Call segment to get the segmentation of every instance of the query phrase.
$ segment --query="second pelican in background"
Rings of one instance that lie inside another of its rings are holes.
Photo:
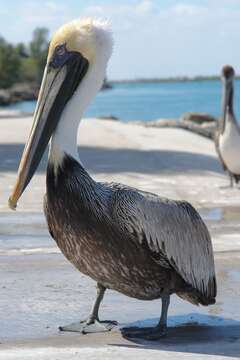
[[[234,114],[233,104],[234,90],[234,75],[235,73],[233,67],[227,65],[222,68],[223,97],[223,111],[222,115],[215,138],[215,142],[216,150],[218,154],[219,158],[224,170],[228,172],[230,177],[230,186],[233,187],[233,182],[239,183],[240,177],[240,163],[239,159],[240,149],[240,130],[236,118]]]

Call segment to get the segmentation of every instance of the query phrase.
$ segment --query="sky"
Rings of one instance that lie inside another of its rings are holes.
[[[114,39],[114,51],[108,67],[108,79],[124,79],[205,75],[219,74],[222,66],[227,63],[233,65],[237,73],[240,73],[240,0],[120,0],[105,0],[101,1],[79,0],[0,0],[0,35],[7,40],[15,43],[29,41],[34,28],[41,26],[49,28],[50,34],[66,22],[84,15],[95,16],[109,20],[113,29]]]

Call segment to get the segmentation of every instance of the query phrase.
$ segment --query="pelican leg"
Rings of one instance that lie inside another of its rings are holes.
[[[229,171],[230,183],[230,188],[233,188],[234,184],[234,179],[231,173]]]
[[[162,298],[162,305],[161,316],[157,326],[153,327],[147,327],[143,328],[133,327],[123,328],[122,331],[123,335],[127,338],[137,338],[147,340],[157,340],[161,338],[167,334],[167,317],[168,309],[170,302],[170,297],[171,296],[167,295],[163,297]]]
[[[97,296],[93,305],[90,315],[87,320],[79,321],[81,322],[74,323],[64,326],[59,327],[59,331],[79,332],[83,334],[110,331],[113,327],[117,325],[116,321],[107,320],[101,321],[100,322],[98,314],[100,305],[102,300],[103,299],[106,288],[102,286],[102,285],[98,283],[97,286]]]

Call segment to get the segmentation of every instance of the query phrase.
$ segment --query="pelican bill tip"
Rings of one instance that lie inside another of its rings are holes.
[[[12,197],[9,197],[8,201],[8,205],[11,210],[16,210],[17,206],[16,200],[15,202]]]

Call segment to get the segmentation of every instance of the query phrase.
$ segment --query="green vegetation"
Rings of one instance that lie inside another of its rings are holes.
[[[7,42],[0,36],[0,88],[7,89],[17,83],[29,82],[39,86],[40,84],[47,56],[48,42],[48,30],[45,28],[38,28],[34,30],[31,42],[27,44],[20,43],[15,46]]]
[[[19,70],[21,66],[21,57],[18,52],[17,48],[16,48],[9,44],[2,38],[0,38],[0,88],[7,88],[14,84],[19,75]]]

